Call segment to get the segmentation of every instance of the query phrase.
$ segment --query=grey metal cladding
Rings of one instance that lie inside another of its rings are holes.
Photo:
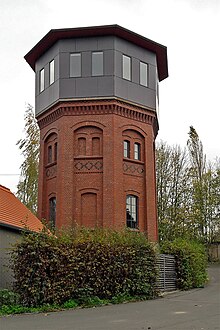
[[[36,63],[36,113],[37,115],[46,109],[60,99],[68,99],[92,97],[110,97],[114,96],[154,109],[156,108],[156,54],[155,54],[127,41],[114,36],[93,37],[60,40],[38,59]],[[92,51],[103,51],[104,57],[104,63],[103,76],[92,77]],[[74,78],[70,76],[70,53],[81,53],[82,65],[81,77]],[[131,57],[131,82],[122,78],[122,55],[124,54]],[[139,80],[140,80],[139,65],[140,61],[148,64],[149,78],[147,87],[140,85]],[[55,82],[49,86],[49,62],[54,59],[55,61]],[[39,94],[39,71],[44,67],[45,71],[45,90]]]

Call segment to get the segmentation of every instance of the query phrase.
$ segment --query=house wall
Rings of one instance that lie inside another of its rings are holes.
[[[10,252],[12,248],[12,244],[13,244],[20,240],[21,234],[17,231],[6,228],[0,227],[0,289],[5,289],[5,288],[9,289],[12,287],[13,277],[13,273],[9,266],[10,264],[9,265]]]

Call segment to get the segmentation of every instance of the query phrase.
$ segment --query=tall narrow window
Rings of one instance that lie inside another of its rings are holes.
[[[137,160],[141,160],[141,147],[139,143],[134,143],[134,159]]]
[[[53,228],[55,228],[56,222],[56,199],[57,198],[53,197],[49,199],[49,216],[50,226]]]
[[[45,86],[45,80],[44,75],[45,77],[44,71],[44,67],[40,72],[40,92],[42,92],[44,90]]]
[[[131,80],[131,58],[125,55],[123,55],[123,78],[127,80]]]
[[[127,227],[132,228],[137,228],[138,224],[138,197],[137,197],[133,195],[127,195],[126,200],[126,217]]]
[[[55,142],[54,147],[54,160],[56,163],[57,159],[57,152],[58,146],[57,142]]]
[[[140,84],[147,87],[148,85],[148,65],[146,63],[140,62]]]
[[[130,158],[130,142],[126,140],[124,142],[124,157],[126,158]]]
[[[50,144],[48,147],[48,157],[47,161],[48,159],[48,164],[51,163],[52,163],[52,147]]]
[[[49,83],[50,85],[54,83],[55,79],[54,63],[54,60],[52,60],[49,64]]]
[[[75,54],[70,54],[70,77],[80,77],[81,75],[81,53],[73,53]]]
[[[92,55],[92,76],[98,76],[103,75],[103,52],[93,52]]]

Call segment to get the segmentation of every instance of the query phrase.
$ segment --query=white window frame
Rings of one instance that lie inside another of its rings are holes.
[[[55,79],[55,65],[54,58],[51,62],[50,60],[49,67],[49,84],[52,85],[54,83]]]
[[[148,64],[140,61],[140,85],[147,87],[148,87],[149,73]]]
[[[71,53],[70,56],[70,77],[77,78],[77,77],[81,77],[82,75],[82,54],[80,53]],[[78,70],[74,72],[74,67],[72,67],[71,62],[71,57],[74,58],[74,57],[78,57],[78,58],[80,62],[78,63],[79,65],[79,70]]]
[[[43,67],[40,71],[39,76],[39,88],[40,92],[43,92],[45,88],[45,70]]]
[[[131,57],[128,56],[123,54],[122,59],[122,75],[123,79],[125,79],[131,81]]]
[[[104,58],[103,51],[94,51],[96,52],[92,52],[92,76],[103,76],[104,68]],[[97,69],[96,67],[95,69],[95,63],[94,65],[95,60],[98,60],[94,57],[98,55],[99,57],[101,54],[101,58],[100,57],[99,59],[99,65],[98,70],[94,70]],[[101,60],[100,62],[100,58]]]

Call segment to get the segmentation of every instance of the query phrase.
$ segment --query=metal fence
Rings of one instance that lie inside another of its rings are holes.
[[[171,255],[160,254],[157,263],[159,269],[158,288],[161,291],[173,291],[177,289],[176,284],[176,276],[175,261],[175,257]]]

